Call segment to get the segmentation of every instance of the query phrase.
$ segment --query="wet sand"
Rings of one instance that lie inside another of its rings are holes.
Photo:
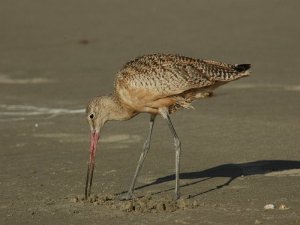
[[[0,224],[207,224],[300,224],[300,148],[300,103],[300,49],[298,37],[300,32],[298,22],[300,18],[298,1],[207,1],[133,1],[129,4],[122,1],[62,1],[2,0],[0,6]],[[182,143],[181,184],[182,199],[176,202],[172,200],[174,189],[174,151],[170,132],[163,119],[158,119],[155,125],[152,146],[138,180],[135,200],[122,202],[116,197],[127,190],[130,184],[147,130],[149,115],[140,115],[129,121],[108,123],[103,130],[97,155],[92,197],[87,201],[81,200],[84,190],[89,144],[89,129],[83,112],[87,101],[93,96],[111,92],[115,73],[125,62],[139,55],[156,52],[177,53],[198,58],[219,60],[230,63],[252,63],[254,75],[219,88],[213,97],[195,102],[195,110],[183,110],[172,116],[174,124]],[[274,209],[263,209],[268,204],[274,205]]]

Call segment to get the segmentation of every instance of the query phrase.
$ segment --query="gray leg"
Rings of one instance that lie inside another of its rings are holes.
[[[159,110],[164,119],[166,119],[170,130],[171,130],[172,133],[174,138],[175,154],[175,172],[176,176],[175,185],[175,198],[176,200],[180,198],[179,182],[180,176],[179,178],[180,168],[180,161],[181,145],[180,141],[176,132],[171,121],[168,110],[167,108],[162,108]]]
[[[148,151],[150,148],[151,137],[155,119],[156,115],[155,114],[151,114],[151,116],[149,126],[149,132],[146,140],[143,146],[143,149],[139,159],[138,163],[133,179],[130,187],[128,192],[125,196],[121,196],[121,199],[124,200],[132,199],[136,180],[141,169],[144,161],[148,152]]]

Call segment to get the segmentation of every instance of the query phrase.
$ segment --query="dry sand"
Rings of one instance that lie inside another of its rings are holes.
[[[129,1],[69,1],[1,0],[0,6],[0,224],[10,225],[22,224],[182,224],[300,224],[300,120],[300,51],[299,38],[300,4],[298,0],[282,1],[278,0],[252,1],[228,0],[206,1]],[[174,189],[174,153],[171,135],[164,121],[160,118],[155,125],[152,146],[138,181],[135,200],[120,202],[117,196],[127,190],[131,181],[146,133],[149,119],[148,115],[140,115],[130,121],[109,123],[102,132],[97,158],[92,197],[87,201],[82,201],[88,156],[89,129],[83,114],[84,108],[91,96],[111,92],[115,72],[128,60],[138,55],[156,52],[178,53],[194,57],[219,60],[231,63],[253,63],[253,76],[232,83],[218,89],[215,96],[195,103],[196,110],[184,110],[173,116],[174,124],[182,141],[181,185],[182,199],[176,202],[172,200]]]

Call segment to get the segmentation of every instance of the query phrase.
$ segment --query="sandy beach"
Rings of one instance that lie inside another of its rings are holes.
[[[300,224],[300,49],[299,40],[300,2],[295,0],[285,1],[273,0],[257,1],[220,0],[162,1],[136,1],[80,0],[68,1],[1,0],[0,5],[0,204],[0,225],[46,224],[94,224],[113,225],[188,224],[227,225],[274,224],[291,225]],[[129,60],[141,55],[151,53],[176,53],[196,58],[216,60],[231,63],[251,63],[253,67],[251,76],[225,85],[217,89],[214,96],[193,103],[195,110],[182,110],[171,117],[182,143],[181,184],[182,198],[175,203],[172,199],[174,188],[174,151],[172,137],[164,120],[160,118],[156,120],[151,148],[137,182],[136,201],[118,201],[117,195],[128,190],[148,129],[149,116],[143,113],[128,121],[107,123],[102,132],[96,159],[92,198],[88,201],[82,200],[84,192],[86,171],[89,153],[89,129],[84,113],[86,105],[92,96],[112,93],[115,73]]]

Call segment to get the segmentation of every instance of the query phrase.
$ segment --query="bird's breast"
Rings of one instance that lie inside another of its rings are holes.
[[[148,112],[155,113],[155,111],[159,108],[163,107],[167,107],[175,102],[170,98],[166,97],[162,98],[162,97],[158,92],[140,88],[131,88],[131,89],[119,87],[117,91],[117,94],[119,98],[123,105],[124,105],[132,110],[139,112]]]

